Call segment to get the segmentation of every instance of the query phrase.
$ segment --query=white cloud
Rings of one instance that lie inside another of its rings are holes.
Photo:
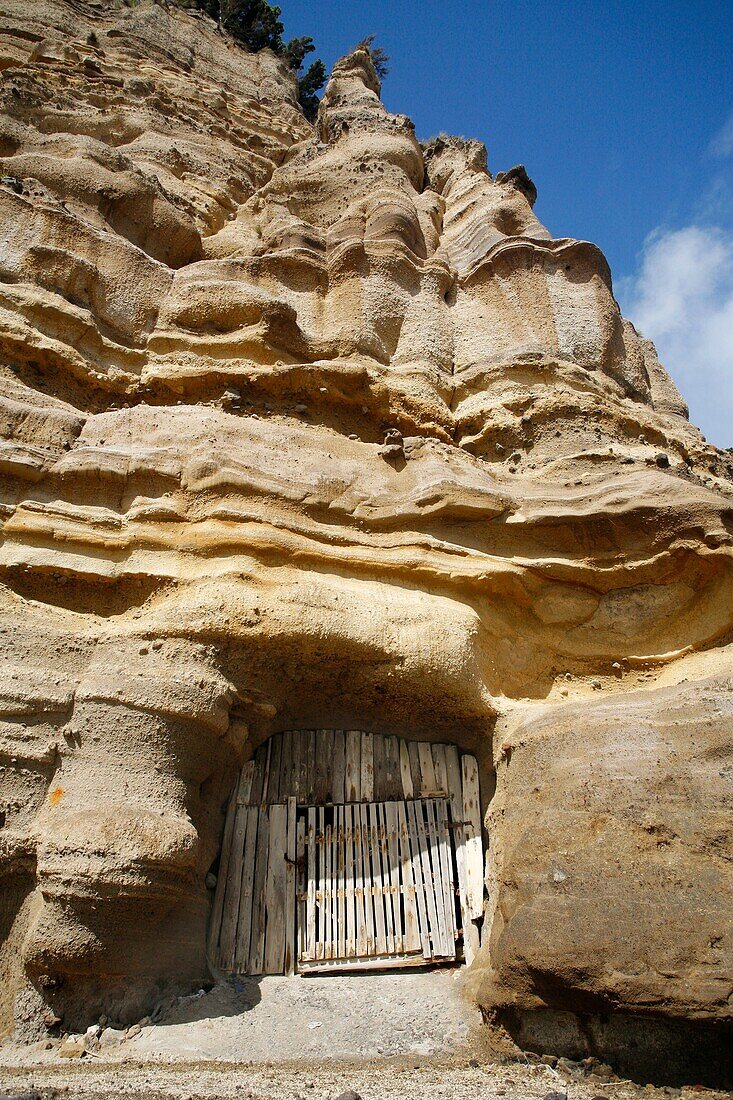
[[[710,145],[709,150],[714,156],[721,157],[729,157],[733,152],[733,111],[731,113],[721,128],[713,138]]]
[[[711,441],[722,447],[733,445],[733,233],[720,228],[689,226],[678,230],[656,229],[645,241],[637,274],[619,281],[618,294],[623,313],[633,321],[639,331],[655,343],[661,360],[690,405],[691,418]]]

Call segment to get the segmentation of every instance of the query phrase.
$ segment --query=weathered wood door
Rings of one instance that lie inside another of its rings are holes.
[[[298,970],[311,970],[422,965],[427,961],[456,959],[456,894],[453,870],[453,852],[446,800],[435,799],[314,807],[299,811],[297,823]]]
[[[475,958],[484,903],[484,884],[478,770],[475,758],[452,745],[412,741],[358,730],[312,730],[275,733],[243,767],[227,810],[207,948],[212,965],[222,970],[255,975],[318,969],[420,965],[426,961]]]

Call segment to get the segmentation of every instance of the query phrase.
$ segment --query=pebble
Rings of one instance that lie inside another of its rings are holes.
[[[352,1090],[347,1090],[339,1095],[335,1100],[361,1100],[361,1096],[356,1092]]]
[[[601,681],[596,679],[595,678],[592,682],[592,686],[594,690],[600,690],[602,686]]]
[[[205,885],[207,889],[212,890],[216,889],[217,881],[217,877],[213,873],[209,872],[205,878]]]
[[[68,1036],[61,1044],[59,1051],[59,1056],[63,1058],[74,1059],[81,1058],[85,1052],[85,1038],[82,1036]]]
[[[563,1092],[556,1091],[552,1091],[544,1095],[543,1100],[567,1100],[567,1093]]]
[[[124,1040],[126,1034],[124,1030],[107,1027],[102,1032],[99,1038],[100,1045],[105,1046],[115,1045]]]
[[[141,1028],[140,1024],[134,1024],[126,1030],[126,1038],[129,1039],[133,1038],[141,1033],[142,1028]]]
[[[655,460],[658,467],[663,468],[668,468],[670,465],[670,461],[668,456],[665,452],[661,452],[656,455]]]

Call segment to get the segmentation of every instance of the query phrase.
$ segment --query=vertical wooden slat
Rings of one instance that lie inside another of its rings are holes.
[[[405,940],[405,950],[409,952],[419,951],[421,947],[420,929],[418,919],[416,891],[413,870],[413,865],[407,821],[405,802],[397,802],[398,831],[401,871],[404,918]]]
[[[372,874],[374,915],[375,919],[375,932],[376,954],[386,954],[387,946],[383,882],[381,862],[381,848],[378,806],[377,802],[366,806],[369,819],[370,854]]]
[[[333,886],[333,830],[331,822],[325,825],[323,845],[321,851],[323,862],[323,877],[324,907],[323,911],[324,929],[323,935],[324,949],[324,957],[330,960],[333,956],[333,907],[334,903]]]
[[[361,802],[369,802],[374,800],[374,769],[373,746],[373,737],[371,733],[363,732],[361,738],[361,773],[360,777],[361,797]]]
[[[256,806],[247,806],[248,817],[242,874],[238,926],[237,924],[234,968],[237,973],[247,973],[249,961],[254,885],[255,860],[257,847],[258,823],[260,809]]]
[[[436,792],[444,797],[448,797],[447,765],[446,762],[446,746],[443,744],[432,744],[432,752],[436,785]]]
[[[282,734],[281,759],[281,771],[279,787],[279,797],[286,798],[293,796],[295,793],[292,780],[292,751],[293,736],[292,731],[288,731]]]
[[[242,767],[236,795],[236,817],[231,839],[231,852],[228,865],[226,892],[221,925],[219,957],[219,964],[222,969],[234,970],[236,934],[238,924],[243,862],[248,818],[247,807],[251,794],[255,765],[251,760]]]
[[[346,958],[355,958],[357,937],[356,922],[354,832],[354,804],[348,804],[345,808],[345,869],[346,915],[346,926],[347,930],[346,943]]]
[[[258,812],[258,831],[255,864],[252,912],[252,924],[248,973],[254,975],[263,974],[265,935],[265,887],[267,879],[269,848],[269,816],[267,808],[260,808]]]
[[[297,820],[297,869],[296,882],[298,926],[298,961],[304,961],[307,953],[307,909],[304,895],[307,890],[306,857],[306,818],[301,814]]]
[[[430,847],[425,830],[424,809],[425,801],[413,803],[416,808],[416,821],[421,863],[422,875],[425,891],[432,955],[440,954],[441,946],[438,925],[437,909],[435,901],[435,886],[433,881],[430,857]]]
[[[326,919],[326,915],[330,901],[328,897],[329,882],[327,872],[327,838],[324,807],[319,807],[317,811],[317,818],[316,857],[318,886],[316,892],[316,939],[315,958],[320,959],[327,958],[328,943]]]
[[[286,935],[285,928],[287,867],[288,806],[281,803],[268,807],[270,823],[268,866],[265,894],[265,913],[266,927],[264,969],[267,974],[283,974],[284,968]]]
[[[365,883],[363,861],[362,826],[362,805],[357,805],[353,807],[354,830],[355,886],[356,940],[356,956],[365,957],[368,952],[364,891]]]
[[[346,872],[345,847],[345,806],[341,805],[336,808],[338,813],[337,841],[338,895],[337,911],[338,917],[338,958],[345,958],[346,954],[346,884],[345,880]]]
[[[432,900],[435,906],[437,935],[434,944],[434,954],[444,957],[452,953],[452,945],[448,947],[443,894],[442,868],[441,864],[435,810],[436,806],[434,798],[424,801],[425,814],[427,821],[427,833],[430,855],[430,862],[432,874]]]
[[[465,867],[466,852],[465,843],[461,765],[457,747],[449,744],[446,748],[446,759],[451,815],[455,848],[464,949],[465,963],[470,964],[475,956],[479,946],[478,930],[472,921],[468,898]]]
[[[370,851],[371,847],[368,814],[368,806],[363,804],[360,807],[360,818],[362,849],[362,867],[364,883],[364,898],[367,953],[374,954],[376,949],[374,916],[373,875]]]
[[[373,734],[373,772],[374,776],[373,797],[375,804],[381,801],[385,798],[386,782],[386,767],[384,737],[378,734]]]
[[[417,817],[422,815],[422,809],[420,803],[413,801],[406,803],[412,861],[418,912],[420,937],[424,959],[432,958],[430,931],[430,924],[428,915],[426,895],[426,885],[423,880],[423,865],[420,833],[418,829]],[[424,835],[421,843],[424,845]]]
[[[431,746],[428,742],[419,742],[418,747],[421,775],[421,793],[424,798],[433,797],[436,791],[436,783]]]
[[[385,737],[385,754],[387,778],[386,801],[393,801],[402,797],[402,781],[400,765],[399,739],[393,736]]]
[[[360,801],[361,795],[361,733],[357,730],[348,730],[346,734],[345,765],[345,802],[350,803]]]
[[[394,914],[395,940],[395,950],[400,953],[405,951],[404,919],[400,889],[400,869],[397,815],[397,804],[394,800],[385,804],[385,818],[387,833],[387,847],[389,867],[389,886]]]
[[[225,820],[216,889],[209,925],[208,952],[209,958],[213,965],[218,965],[218,951],[228,869],[231,853],[231,839],[234,827],[237,807],[236,789],[230,797]]]
[[[315,804],[324,805],[330,800],[330,783],[329,779],[332,751],[332,731],[320,729],[316,732],[316,759]]]
[[[381,879],[380,883],[382,896],[384,900],[386,947],[388,953],[394,953],[394,909],[389,888],[389,872],[385,815],[385,803],[378,803],[375,807],[378,819],[379,852],[381,867]]]
[[[259,746],[255,753],[254,760],[255,765],[250,796],[250,802],[254,805],[260,804],[262,801],[268,753],[267,745],[264,744]]]
[[[465,860],[467,905],[472,918],[477,919],[483,915],[484,869],[480,806],[478,769],[475,757],[465,754],[462,758],[462,777],[463,809],[465,837]]]
[[[292,975],[295,969],[296,949],[295,937],[296,931],[296,800],[290,797],[287,804],[286,886],[285,905],[285,957],[284,968],[286,974]]]
[[[307,843],[308,847],[307,874],[307,959],[315,960],[316,914],[315,910],[316,902],[316,812],[315,807],[309,807],[308,814]]]
[[[306,800],[308,804],[314,804],[316,801],[315,795],[317,767],[316,752],[316,730],[309,730],[307,733],[307,763]]]
[[[298,802],[302,805],[307,806],[308,804],[308,729],[298,729],[296,737],[298,744],[298,764],[297,797]]]
[[[413,784],[413,794],[416,799],[420,797],[422,789],[422,779],[419,758],[418,742],[411,741],[407,743]]]
[[[342,804],[344,801],[345,771],[345,735],[343,730],[334,730],[333,762],[332,799],[333,805]]]
[[[453,865],[451,856],[450,833],[448,826],[446,803],[444,799],[436,800],[436,818],[443,889],[443,902],[445,914],[446,942],[447,951],[450,957],[455,957],[456,949],[455,897],[455,891],[453,875]]]
[[[413,798],[413,787],[412,774],[410,764],[408,743],[403,739],[400,739],[399,744],[400,764],[400,768],[402,787],[402,798],[407,800]]]
[[[282,747],[282,737],[279,733],[270,738],[271,749],[267,788],[263,793],[263,801],[269,804],[285,801],[285,798],[281,799],[279,794],[280,786],[281,757]]]

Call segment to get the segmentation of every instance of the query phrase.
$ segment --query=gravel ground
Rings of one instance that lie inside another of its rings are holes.
[[[547,1066],[499,1065],[452,1056],[424,1058],[399,1058],[323,1064],[309,1061],[285,1064],[246,1065],[226,1063],[120,1064],[104,1065],[97,1062],[14,1069],[0,1067],[0,1096],[36,1090],[44,1097],[69,1095],[87,1100],[112,1100],[117,1097],[151,1100],[230,1100],[334,1100],[351,1089],[364,1100],[492,1100],[505,1097],[515,1100],[588,1100],[603,1096],[609,1100],[662,1100],[672,1094],[686,1100],[701,1100],[701,1089],[670,1090],[638,1087],[627,1082],[614,1083],[568,1082]],[[702,1090],[709,1100],[731,1094]]]

